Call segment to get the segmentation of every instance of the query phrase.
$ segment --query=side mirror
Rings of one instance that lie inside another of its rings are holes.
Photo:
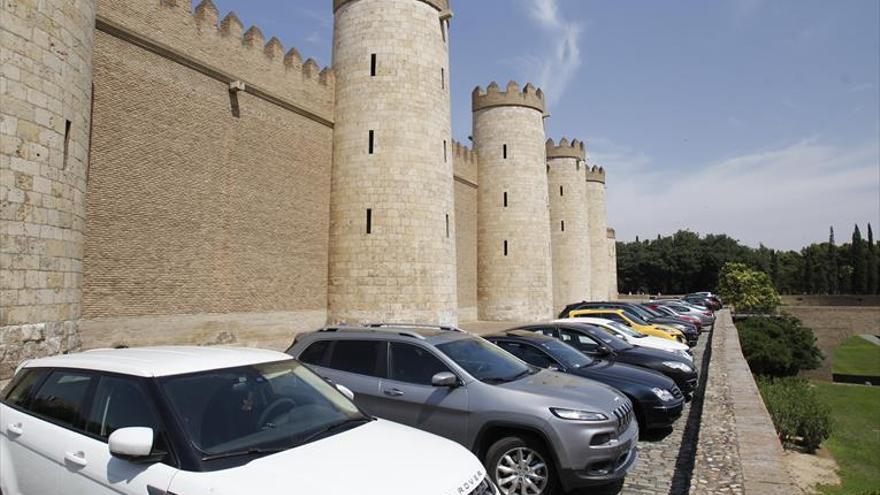
[[[355,395],[353,391],[345,386],[340,384],[334,384],[337,389],[338,390],[346,397],[350,400],[353,401],[355,397]]]
[[[148,460],[152,453],[154,437],[154,433],[152,428],[144,427],[128,427],[118,429],[111,434],[108,440],[109,451],[113,456],[134,462]]]
[[[608,355],[612,353],[612,351],[609,347],[605,346],[599,346],[597,349],[597,353],[601,355]]]
[[[552,364],[545,368],[550,371],[560,372],[562,371],[560,367],[558,365]]]
[[[431,381],[433,386],[438,387],[456,387],[458,384],[458,379],[453,373],[449,372],[439,372],[433,376]]]

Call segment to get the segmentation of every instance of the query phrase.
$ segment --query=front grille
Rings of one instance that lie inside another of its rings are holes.
[[[624,404],[616,408],[613,413],[617,421],[617,432],[618,434],[624,431],[629,425],[633,418],[633,406],[629,400],[625,400]]]
[[[468,495],[497,495],[492,483],[487,475],[479,485],[475,489],[468,493]]]
[[[672,395],[676,398],[681,398],[683,395],[681,391],[677,386],[673,386],[672,389]]]

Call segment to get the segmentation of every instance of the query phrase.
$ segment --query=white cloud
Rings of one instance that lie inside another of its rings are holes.
[[[532,0],[525,3],[529,16],[546,35],[551,49],[548,53],[528,55],[519,59],[521,67],[526,74],[535,74],[535,82],[544,92],[548,101],[551,106],[560,100],[582,64],[582,58],[579,44],[583,28],[580,23],[566,19],[562,14],[557,0]],[[536,67],[538,72],[534,73]]]
[[[619,239],[631,240],[637,235],[644,238],[686,229],[702,233],[725,233],[753,246],[761,242],[770,247],[781,249],[797,249],[809,243],[823,240],[830,224],[839,232],[846,233],[852,231],[852,224],[870,222],[876,227],[880,218],[880,144],[871,142],[846,149],[811,138],[775,150],[755,152],[724,160],[690,172],[655,163],[649,157],[624,148],[594,142],[593,161],[607,167],[609,223],[617,229]]]

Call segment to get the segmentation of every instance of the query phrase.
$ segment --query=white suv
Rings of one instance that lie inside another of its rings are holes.
[[[93,351],[26,361],[3,393],[0,405],[0,492],[6,495],[207,494],[224,495],[310,493],[331,495],[374,494],[497,495],[478,459],[457,443],[401,425],[370,417],[353,404],[350,390],[334,386],[285,354],[244,348],[157,347]]]

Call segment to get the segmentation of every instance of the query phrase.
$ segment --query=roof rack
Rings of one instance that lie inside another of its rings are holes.
[[[367,323],[363,324],[364,327],[373,328],[417,328],[434,329],[444,331],[450,331],[463,333],[467,333],[466,331],[455,326],[447,325],[442,325],[419,323],[408,323],[386,322],[375,322],[371,323]]]
[[[387,333],[396,334],[402,336],[425,340],[425,337],[416,332],[410,331],[403,329],[388,327],[351,326],[332,326],[319,329],[317,332],[351,332],[374,333]]]

